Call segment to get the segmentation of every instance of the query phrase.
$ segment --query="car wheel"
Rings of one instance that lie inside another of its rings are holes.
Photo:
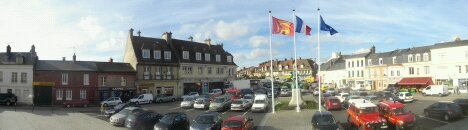
[[[176,99],[174,98],[173,97],[172,102],[175,102]]]
[[[11,105],[10,101],[7,101],[6,104],[6,106],[10,106]]]
[[[150,100],[148,104],[153,103],[153,100]]]
[[[429,117],[429,112],[428,111],[424,111],[424,115],[427,117]]]
[[[106,107],[109,105],[106,103],[104,103],[103,106]]]
[[[84,104],[85,109],[87,106],[88,108],[88,104]]]
[[[347,121],[348,124],[352,124],[351,118],[352,117],[348,116]]]
[[[67,104],[66,107],[69,108],[72,106],[69,104]]]
[[[447,121],[451,120],[450,119],[449,115],[447,114],[444,115],[444,120]]]
[[[441,97],[442,97],[442,94],[440,92],[438,96]]]
[[[160,100],[157,102],[161,103],[164,101]]]
[[[138,100],[137,102],[135,102],[136,105],[140,105],[139,104]]]

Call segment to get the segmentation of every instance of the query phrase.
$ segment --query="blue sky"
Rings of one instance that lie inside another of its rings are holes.
[[[192,35],[195,41],[203,42],[205,38],[211,38],[214,43],[223,43],[225,49],[234,55],[234,60],[239,67],[256,66],[261,62],[269,60],[269,21],[268,11],[272,10],[272,16],[289,21],[293,21],[292,9],[296,10],[296,15],[302,18],[305,23],[312,27],[312,36],[296,35],[297,58],[317,58],[317,1],[295,0],[252,0],[248,1],[230,0],[165,0],[145,1],[141,0],[123,1],[104,0],[100,1],[59,1],[35,0],[27,2],[1,1],[0,18],[0,51],[5,52],[7,44],[12,45],[12,51],[28,51],[34,43],[40,59],[47,60],[61,60],[61,56],[70,59],[75,51],[78,60],[87,61],[106,61],[111,57],[117,61],[122,61],[129,28],[140,30],[142,36],[160,38],[164,32],[171,31],[176,39],[186,39]],[[327,24],[335,28],[340,34],[331,36],[324,32],[320,33],[321,53],[321,60],[324,61],[330,57],[332,52],[341,52],[345,54],[361,53],[367,51],[374,44],[378,52],[388,51],[416,46],[430,45],[444,41],[451,41],[456,35],[465,40],[468,35],[468,2],[461,0],[410,0],[323,0],[319,2],[322,16]],[[273,59],[293,58],[293,38],[281,35],[272,35],[273,53]]]

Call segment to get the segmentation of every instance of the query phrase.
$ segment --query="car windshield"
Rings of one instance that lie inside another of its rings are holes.
[[[258,103],[265,103],[265,101],[263,100],[255,100],[256,105]]]
[[[214,117],[209,115],[205,115],[207,116],[199,116],[195,119],[195,123],[196,122],[200,124],[213,124],[214,122]]]
[[[215,98],[215,101],[213,102],[219,103],[223,103],[224,102],[224,98]]]
[[[332,95],[330,94],[324,94],[321,96],[326,97],[330,97]]]
[[[125,104],[121,104],[114,106],[114,109],[119,109],[125,106]]]
[[[397,116],[400,115],[405,115],[409,113],[409,110],[407,108],[403,107],[402,108],[398,108],[394,109],[391,110],[392,114]]]
[[[119,114],[126,115],[130,114],[131,111],[128,109],[123,109],[123,110],[119,112]]]
[[[341,101],[338,99],[330,99],[330,102],[335,103],[339,103]]]
[[[243,102],[243,100],[234,100],[233,104],[242,104]]]
[[[189,97],[187,97],[182,100],[184,101],[193,101],[193,98]]]
[[[242,122],[238,121],[227,121],[226,123],[225,121],[224,127],[229,128],[238,128],[242,127]]]
[[[333,124],[335,123],[335,119],[330,115],[331,116],[318,116],[316,119],[317,126],[318,125],[328,125]]]
[[[174,117],[175,116],[166,116],[168,115],[164,116],[160,119],[160,123],[161,122],[165,124],[172,124]]]
[[[329,88],[328,91],[335,91],[335,89],[333,88]]]
[[[198,99],[194,102],[197,103],[203,103],[204,101],[204,99]]]
[[[364,108],[360,108],[360,112],[361,114],[365,114],[377,112],[377,108],[375,107],[362,107]]]
[[[412,96],[412,94],[410,93],[405,93],[405,96]]]
[[[252,96],[245,96],[242,98],[247,99],[252,99]]]
[[[460,106],[454,103],[449,103],[448,106],[449,108],[454,109],[460,109]]]

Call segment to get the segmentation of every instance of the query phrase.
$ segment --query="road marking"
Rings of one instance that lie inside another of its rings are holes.
[[[246,113],[247,114],[250,110],[247,110],[247,111],[243,113],[243,115],[244,117]]]
[[[428,117],[427,117],[421,115],[417,115],[421,118],[425,118],[428,119],[439,122],[449,124],[451,123],[447,122],[435,119]]]
[[[168,109],[171,110],[177,109],[182,107],[176,107],[174,108]]]
[[[222,113],[223,115],[226,114],[227,111],[226,111]]]
[[[416,103],[423,103],[421,101],[417,101]]]
[[[204,111],[207,112],[209,112],[209,110]]]
[[[195,110],[193,109],[189,109],[187,110],[185,111],[187,112]]]

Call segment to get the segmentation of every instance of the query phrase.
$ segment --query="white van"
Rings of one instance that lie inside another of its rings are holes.
[[[130,102],[133,102],[137,104],[152,103],[154,98],[153,99],[153,94],[141,94],[137,96],[131,99],[130,98]]]
[[[252,104],[251,111],[253,112],[257,112],[261,111],[263,112],[267,112],[268,104],[269,106],[269,101],[267,97],[267,95],[263,94],[259,94],[255,96],[253,106]]]
[[[443,85],[430,85],[428,86],[422,90],[422,94],[425,96],[428,95],[432,95],[445,96],[449,94],[448,87],[449,86]]]

